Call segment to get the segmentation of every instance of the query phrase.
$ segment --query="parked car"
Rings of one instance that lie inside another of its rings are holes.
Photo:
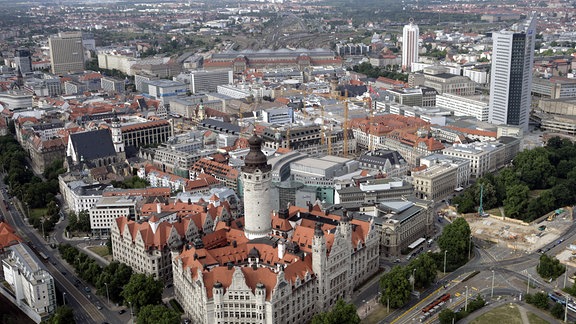
[[[127,311],[125,309],[121,309],[118,313],[121,315],[125,313]]]

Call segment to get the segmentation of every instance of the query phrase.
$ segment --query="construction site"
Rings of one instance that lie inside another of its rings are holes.
[[[530,223],[502,216],[503,208],[486,211],[483,217],[479,217],[477,213],[460,215],[455,212],[455,208],[449,207],[441,211],[446,218],[464,217],[470,225],[471,235],[476,242],[482,242],[482,244],[495,259],[500,260],[514,257],[522,254],[536,252],[547,252],[545,246],[558,241],[567,228],[573,223],[572,207],[561,208],[546,215]],[[571,263],[576,267],[576,242],[574,242],[574,250],[570,249],[571,245],[556,257],[563,263]]]

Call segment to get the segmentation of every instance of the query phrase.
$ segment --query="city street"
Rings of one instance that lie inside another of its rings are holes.
[[[421,309],[443,294],[450,293],[452,297],[444,306],[456,311],[465,304],[466,286],[468,286],[468,298],[475,298],[479,293],[487,302],[496,303],[501,301],[514,302],[522,302],[526,293],[534,293],[540,291],[547,293],[563,288],[565,275],[551,282],[544,282],[536,272],[536,267],[539,261],[540,254],[535,252],[522,252],[510,250],[504,250],[500,247],[476,241],[472,260],[462,267],[440,279],[436,284],[424,291],[420,291],[421,300],[415,297],[405,306],[392,312],[380,321],[380,323],[407,323],[421,320],[422,314]],[[573,216],[563,228],[564,232],[553,241],[543,247],[542,250],[546,250],[548,255],[554,256],[565,249],[570,243],[576,240],[576,224],[572,221]],[[369,306],[377,300],[379,291],[378,281],[379,275],[367,284],[354,295],[353,302],[361,311],[375,308]],[[430,317],[423,320],[423,322],[432,323],[437,319],[437,313]],[[568,318],[572,321],[576,320],[576,313],[569,311]],[[478,274],[464,281],[468,276],[472,275],[477,270]],[[396,265],[389,261],[388,266]],[[492,279],[495,283],[492,289]],[[569,281],[566,285],[572,285]]]
[[[57,289],[63,295],[58,298],[64,298],[66,304],[73,308],[74,312],[74,317],[77,323],[98,323],[107,322],[115,324],[120,324],[128,322],[130,318],[125,314],[118,317],[116,307],[109,307],[105,299],[103,299],[91,293],[89,299],[87,294],[82,290],[83,286],[75,287],[73,283],[80,279],[76,277],[73,268],[60,258],[57,249],[53,249],[49,245],[33,227],[24,222],[22,212],[16,208],[17,204],[12,203],[16,200],[8,198],[3,181],[0,178],[1,199],[8,202],[8,209],[0,208],[4,218],[33,249],[46,255],[49,261],[45,265],[54,278]],[[65,226],[61,222],[56,226],[61,233]],[[102,309],[98,310],[97,305],[101,305]],[[58,233],[55,238],[59,238]],[[90,290],[95,290],[92,286]]]

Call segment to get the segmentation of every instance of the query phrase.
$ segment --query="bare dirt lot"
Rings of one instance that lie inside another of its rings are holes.
[[[500,258],[506,258],[505,255],[512,253],[523,253],[534,252],[548,244],[555,241],[562,235],[566,228],[572,224],[573,220],[569,217],[570,213],[566,212],[551,220],[553,221],[544,220],[538,223],[528,224],[515,220],[493,215],[486,217],[479,217],[475,215],[463,215],[470,225],[472,236],[476,239],[493,243],[491,250],[497,255],[501,253]]]

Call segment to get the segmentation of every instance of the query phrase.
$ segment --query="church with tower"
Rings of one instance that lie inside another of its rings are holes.
[[[126,159],[125,145],[122,136],[120,120],[115,113],[107,128],[73,133],[70,134],[66,151],[66,166],[69,172],[73,170],[90,170],[95,175],[100,175],[94,180],[106,180],[101,178],[110,172],[121,176],[125,174],[124,170],[124,166]]]
[[[246,157],[241,176],[244,187],[244,217],[236,219],[224,219],[214,225],[214,231],[193,242],[171,241],[173,282],[176,297],[188,317],[195,323],[307,323],[317,313],[329,310],[339,298],[349,301],[353,290],[379,270],[379,236],[372,221],[353,218],[343,209],[330,212],[323,210],[320,204],[309,204],[303,207],[293,206],[281,211],[272,210],[271,195],[271,167],[261,149],[262,139],[254,135],[249,139],[250,151]]]

